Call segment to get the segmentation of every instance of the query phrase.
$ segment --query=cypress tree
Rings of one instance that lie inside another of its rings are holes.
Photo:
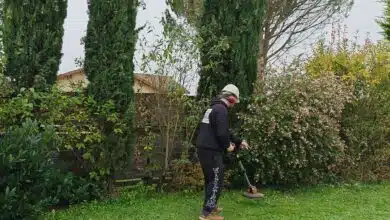
[[[377,23],[382,27],[383,31],[383,33],[386,39],[390,41],[390,0],[387,0],[385,1],[386,5],[383,19]]]
[[[61,54],[64,30],[63,26],[67,11],[67,0],[42,0],[38,1],[32,0],[5,0],[3,6],[3,34],[4,50],[6,57],[5,75],[10,77],[18,88],[26,88],[37,87],[41,88],[46,85],[51,85],[55,83],[62,53]]]
[[[84,66],[86,74],[90,83],[88,86],[88,93],[95,98],[99,105],[102,105],[108,101],[113,101],[118,115],[126,126],[127,130],[119,135],[108,122],[102,122],[105,131],[106,139],[103,147],[109,155],[104,156],[109,160],[107,166],[113,173],[124,167],[129,163],[131,146],[133,142],[134,103],[133,78],[133,59],[137,37],[137,32],[135,29],[138,0],[92,0],[88,2],[89,14],[89,20],[85,42],[85,59]]]
[[[198,98],[210,98],[215,95],[228,83],[232,83],[239,87],[240,91],[240,95],[244,101],[251,96],[256,79],[257,65],[257,59],[259,51],[259,43],[265,9],[266,0],[205,0],[203,15],[201,19],[201,24],[199,28],[202,41],[200,50],[202,67],[200,73],[200,80],[198,86],[197,94]]]

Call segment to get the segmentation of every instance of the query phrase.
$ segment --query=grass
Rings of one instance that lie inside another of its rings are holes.
[[[240,191],[224,192],[219,204],[224,208],[223,215],[228,220],[285,220],[300,219],[330,220],[349,219],[358,220],[374,219],[378,220],[383,219],[390,219],[390,183],[377,185],[358,185],[338,187],[333,187],[329,186],[306,189],[301,189],[285,192],[270,190],[265,191],[266,198],[259,200],[250,200],[243,197]],[[63,211],[52,212],[42,219],[49,219],[99,220],[120,219],[123,220],[185,220],[198,219],[202,197],[202,193],[192,194],[174,194],[168,195],[156,194],[148,192],[144,193],[138,191],[134,192],[127,191],[123,193],[117,198],[102,202],[92,202],[87,204],[75,206]]]

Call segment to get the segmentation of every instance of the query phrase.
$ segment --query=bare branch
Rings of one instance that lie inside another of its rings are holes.
[[[269,30],[269,33],[263,33],[270,38],[264,39],[268,45],[265,45],[267,53],[267,60],[269,60],[283,52],[292,48],[303,42],[319,29],[332,22],[342,14],[347,13],[352,6],[353,0],[341,0],[337,1],[331,0],[269,0],[269,3],[267,15],[272,15],[265,18],[272,20],[264,23],[270,27],[264,27],[264,30]]]
[[[354,0],[268,0],[266,15],[263,24],[264,33],[261,37],[261,41],[259,45],[261,51],[259,60],[264,60],[265,62],[257,62],[264,66],[259,65],[259,74],[265,74],[260,72],[265,69],[264,67],[267,63],[266,61],[274,57],[278,57],[287,50],[289,50],[306,40],[323,27],[335,21],[340,19],[349,12],[353,4]],[[192,22],[198,19],[193,19],[195,15],[201,14],[203,5],[201,4],[202,0],[167,0],[168,4],[172,7],[179,16],[183,16]],[[196,24],[192,26],[198,26]]]

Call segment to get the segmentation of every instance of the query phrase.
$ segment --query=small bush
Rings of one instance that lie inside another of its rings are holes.
[[[55,153],[60,142],[52,126],[41,129],[36,121],[27,120],[20,126],[13,127],[7,131],[0,143],[0,171],[3,175],[0,182],[0,188],[5,190],[0,191],[0,219],[33,219],[43,211],[47,211],[50,207],[64,206],[94,199],[101,197],[101,186],[96,181],[83,177],[74,175],[73,173],[62,170],[57,167]]]
[[[52,160],[50,152],[57,147],[57,141],[54,129],[48,128],[41,132],[36,122],[31,121],[27,121],[20,127],[14,127],[7,132],[0,143],[0,170],[2,174],[0,185],[1,190],[0,195],[1,219],[30,219],[37,215],[41,208],[36,204],[40,202],[43,186],[43,177],[52,164]]]
[[[254,101],[249,107],[247,114],[239,115],[244,122],[243,136],[248,138],[250,143],[254,149],[246,156],[247,168],[256,181],[268,184],[297,184],[302,183],[311,184],[321,181],[329,180],[333,175],[332,169],[343,154],[345,146],[339,135],[341,115],[345,104],[351,96],[351,92],[336,79],[332,77],[326,77],[315,79],[311,79],[307,77],[289,76],[284,76],[268,79],[264,89],[265,97]]]
[[[39,203],[40,207],[48,208],[65,207],[69,205],[76,204],[93,200],[102,197],[102,186],[97,182],[87,177],[78,176],[70,172],[64,172],[59,169],[52,168],[47,170],[43,175],[41,184],[42,186],[41,199]]]
[[[203,176],[202,169],[199,163],[193,163],[187,160],[174,160],[171,165],[172,169],[172,181],[170,185],[170,189],[175,190],[197,191],[203,189],[204,181]]]

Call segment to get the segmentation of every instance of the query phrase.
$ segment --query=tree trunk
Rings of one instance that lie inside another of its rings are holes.
[[[166,137],[165,144],[165,154],[164,167],[164,171],[167,171],[169,167],[169,131],[167,131],[166,135],[165,139]]]
[[[262,86],[265,76],[265,71],[268,59],[268,54],[271,35],[270,25],[272,13],[269,10],[271,5],[267,4],[267,9],[265,13],[264,19],[263,30],[261,33],[259,43],[259,51],[257,61],[257,77],[255,86],[254,90],[254,94],[261,94],[262,92]]]
[[[257,77],[255,86],[254,90],[254,94],[261,94],[262,92],[262,86],[261,86],[264,81],[265,75],[265,71],[268,59],[267,58],[269,44],[269,40],[268,35],[265,31],[261,36],[259,43],[259,55],[257,59]],[[267,29],[264,30],[267,31]]]
[[[164,130],[164,138],[163,142],[164,150],[164,163],[161,174],[159,177],[157,186],[156,187],[157,192],[161,192],[163,188],[163,187],[166,177],[169,167],[169,145],[169,139],[170,129],[168,124],[167,128],[164,128],[167,130]]]
[[[265,69],[266,59],[266,55],[262,52],[261,51],[257,60],[257,66],[258,64],[257,71],[257,84],[259,84],[264,81]],[[260,46],[262,48],[263,48],[262,43],[261,41]]]

